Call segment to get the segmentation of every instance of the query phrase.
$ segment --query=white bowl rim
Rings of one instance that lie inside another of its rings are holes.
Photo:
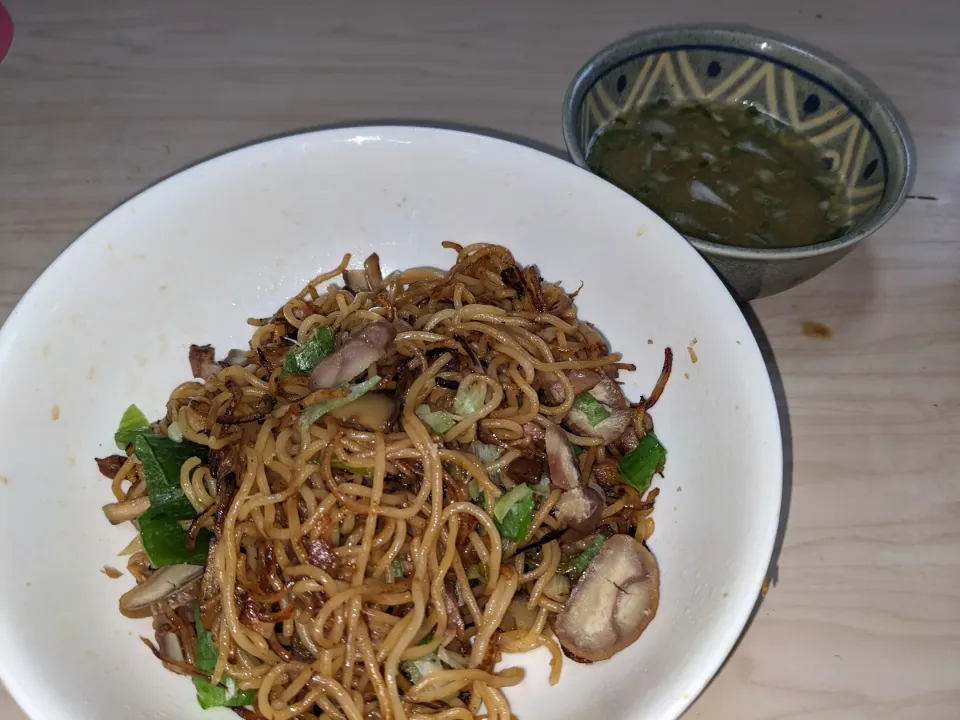
[[[511,146],[518,152],[538,156],[555,165],[558,172],[573,170],[584,173],[615,193],[626,194],[590,172],[549,153],[525,145],[482,133],[419,125],[381,124],[343,126],[286,134],[232,148],[203,159],[163,178],[124,200],[89,226],[56,257],[23,295],[0,329],[0,365],[16,339],[21,325],[29,321],[22,311],[34,298],[47,290],[46,285],[55,281],[53,276],[65,269],[77,253],[83,252],[85,240],[113,215],[143,197],[160,192],[168,184],[202,167],[208,167],[240,153],[251,152],[309,137],[324,136],[333,139],[340,135],[355,134],[385,135],[458,136],[467,142],[480,141]],[[698,663],[702,669],[696,681],[689,684],[691,692],[675,703],[673,717],[679,717],[707,687],[735,648],[746,629],[756,607],[754,603],[741,606],[731,613],[724,639],[707,650],[708,659]],[[768,561],[753,568],[758,590],[766,577],[779,529],[782,494],[782,465],[778,464],[771,479],[770,517],[756,525],[763,530],[762,555]],[[49,720],[42,703],[37,702],[19,681],[16,662],[0,647],[0,678],[15,701],[32,718]],[[771,438],[777,438],[776,455],[782,462],[781,428],[776,402],[769,376],[765,375],[756,379],[763,387]],[[714,290],[735,308],[736,303],[720,280],[698,254],[689,248],[697,263],[703,263],[705,283],[714,283]],[[756,341],[746,348],[763,366],[766,362]],[[754,334],[738,309],[736,316],[751,338]],[[5,616],[0,614],[0,642],[4,639]]]

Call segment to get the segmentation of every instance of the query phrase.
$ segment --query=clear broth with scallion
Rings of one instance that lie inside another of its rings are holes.
[[[587,162],[591,170],[642,201],[680,232],[693,237],[724,244],[755,248],[794,247],[815,244],[839,237],[850,229],[850,203],[838,175],[826,169],[816,146],[785,124],[747,104],[671,104],[664,99],[617,117],[598,131],[588,147]]]

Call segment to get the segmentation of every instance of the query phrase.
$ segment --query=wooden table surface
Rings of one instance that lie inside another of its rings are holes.
[[[4,0],[16,24],[14,44],[0,70],[0,321],[49,262],[92,222],[139,189],[197,159],[266,135],[324,124],[385,119],[428,120],[494,128],[561,149],[560,104],[568,81],[585,59],[602,45],[634,30],[666,23],[724,21],[769,28],[820,46],[871,76],[904,113],[916,145],[918,169],[912,197],[889,224],[840,263],[801,288],[751,304],[792,437],[786,448],[793,464],[784,488],[788,518],[771,589],[734,654],[686,718],[920,719],[960,717],[960,419],[960,250],[960,4],[955,0],[838,0],[640,3],[630,0],[452,3],[194,2]],[[822,321],[835,331],[829,340],[806,337],[803,321]],[[0,688],[0,718],[23,717]]]

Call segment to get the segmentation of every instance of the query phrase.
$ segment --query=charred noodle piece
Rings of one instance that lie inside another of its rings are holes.
[[[96,458],[98,468],[102,475],[110,479],[114,479],[122,466],[127,461],[127,457],[122,455],[113,455],[102,458]]]
[[[207,381],[217,376],[224,367],[215,360],[215,351],[212,345],[200,345],[191,344],[188,355],[193,377]]]
[[[396,336],[396,329],[389,323],[382,321],[376,321],[365,326],[346,341],[343,346],[321,361],[310,374],[309,387],[314,390],[333,388],[350,381],[386,355]]]
[[[631,644],[639,637],[655,616],[659,600],[659,570],[653,555],[640,543],[628,535],[615,535],[607,540],[572,591],[563,611],[557,617],[554,628],[563,647],[576,657],[588,661],[605,660]]]
[[[651,409],[659,399],[670,377],[672,369],[673,354],[671,348],[667,347],[664,352],[664,360],[661,373],[653,390],[650,395],[646,400],[644,406],[646,410]]]

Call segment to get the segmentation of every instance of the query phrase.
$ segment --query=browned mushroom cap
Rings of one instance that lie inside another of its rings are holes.
[[[592,370],[584,369],[569,370],[566,375],[571,384],[574,396],[587,391],[594,387],[601,379],[600,374]],[[554,404],[561,404],[565,398],[562,384],[554,372],[544,373],[544,394]]]
[[[591,425],[583,411],[573,408],[569,412],[564,419],[564,423],[573,431],[578,434],[602,439],[605,444],[611,443],[621,436],[632,421],[633,413],[617,383],[602,374],[598,383],[587,392],[606,408],[611,415],[596,425]]]
[[[553,485],[562,489],[568,490],[579,486],[579,473],[573,449],[562,428],[551,422],[545,429],[545,444],[550,478]]]
[[[330,411],[329,414],[341,420],[353,423],[373,431],[383,430],[392,422],[396,409],[396,401],[390,396],[383,393],[371,392],[343,406]]]
[[[366,280],[368,285],[371,290],[378,288],[383,282],[383,278],[378,253],[373,253],[364,261],[364,271]]]
[[[204,572],[204,566],[181,564],[164,567],[156,571],[145,581],[121,596],[119,603],[120,612],[127,617],[138,618],[171,611],[195,599],[199,594],[201,582]]]
[[[367,280],[366,274],[364,270],[356,269],[348,269],[343,271],[342,276],[346,289],[355,294],[361,292],[370,291],[371,288]]]
[[[139,497],[105,505],[103,507],[104,513],[110,523],[116,525],[136,519],[148,510],[150,506],[150,498],[146,494]]]
[[[601,524],[604,506],[602,493],[594,487],[589,486],[585,487],[581,486],[563,492],[555,505],[556,518],[561,525],[583,535],[593,532]]]
[[[555,621],[554,629],[563,647],[575,656],[587,661],[605,660],[631,644],[639,637],[656,614],[659,598],[659,572],[655,558],[643,545],[630,536],[619,534],[608,539],[572,591],[569,600]]]
[[[390,322],[378,321],[367,325],[348,339],[344,345],[321,361],[310,374],[309,384],[311,391],[335,387],[351,380],[385,355],[396,337],[396,330]]]

